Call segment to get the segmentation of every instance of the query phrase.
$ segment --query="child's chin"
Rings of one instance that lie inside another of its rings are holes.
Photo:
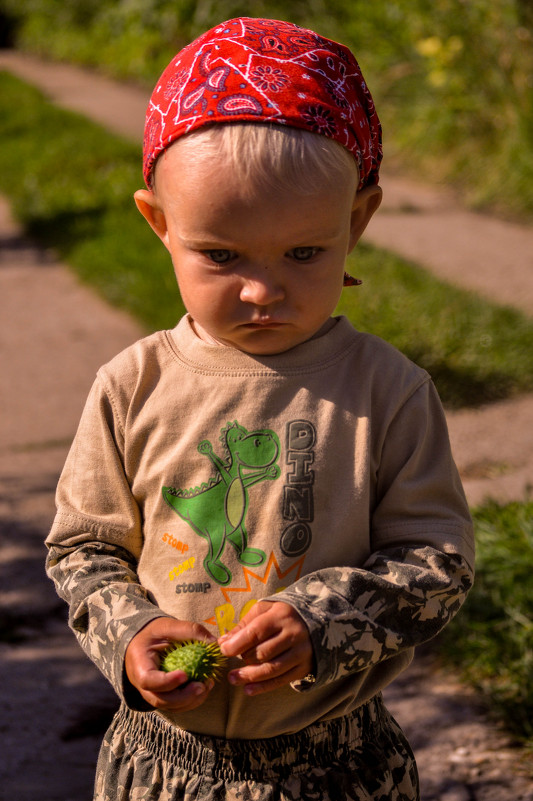
[[[290,350],[305,341],[307,337],[298,337],[280,336],[278,332],[268,330],[266,331],[257,332],[257,335],[250,336],[233,345],[237,348],[252,355],[262,356],[275,355]]]

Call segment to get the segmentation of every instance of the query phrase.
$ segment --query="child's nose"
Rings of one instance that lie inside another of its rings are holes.
[[[277,277],[275,271],[266,267],[262,267],[253,271],[254,273],[244,277],[240,297],[243,302],[264,306],[280,301],[284,296],[284,291],[281,283]]]

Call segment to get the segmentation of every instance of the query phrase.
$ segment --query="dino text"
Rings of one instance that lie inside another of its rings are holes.
[[[283,496],[283,519],[290,522],[281,535],[280,546],[283,553],[290,557],[300,556],[307,551],[311,543],[312,535],[310,524],[314,518],[313,490],[314,472],[311,467],[314,461],[314,447],[316,440],[316,431],[311,422],[304,420],[295,420],[287,423],[286,436],[286,461],[288,468]]]

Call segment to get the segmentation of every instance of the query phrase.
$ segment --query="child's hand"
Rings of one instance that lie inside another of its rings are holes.
[[[130,682],[150,705],[158,709],[188,711],[203,704],[215,683],[211,679],[205,683],[189,682],[186,672],[179,670],[166,673],[160,670],[161,653],[168,647],[170,642],[193,639],[200,639],[211,642],[215,639],[203,626],[170,618],[162,617],[151,621],[133,637],[126,651],[125,660],[126,673]]]
[[[309,632],[303,620],[293,607],[283,602],[260,601],[254,605],[237,626],[228,634],[219,639],[221,650],[225,656],[242,656],[246,666],[229,672],[228,679],[233,685],[244,685],[244,692],[249,695],[264,693],[303,678],[311,672],[313,663],[313,653]]]

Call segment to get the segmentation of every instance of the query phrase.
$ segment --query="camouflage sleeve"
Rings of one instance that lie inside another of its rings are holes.
[[[297,609],[310,631],[315,658],[315,687],[357,672],[387,659],[403,650],[420,644],[434,637],[459,610],[472,584],[473,574],[467,562],[460,556],[441,552],[431,547],[393,547],[374,554],[362,568],[339,567],[320,570],[309,574],[270,599],[287,602]],[[309,686],[305,683],[296,683],[295,689],[304,690]]]
[[[128,551],[116,545],[99,541],[84,543],[70,547],[55,545],[49,547],[46,565],[48,575],[53,581],[59,596],[69,604],[69,624],[84,651],[111,683],[118,695],[132,707],[141,710],[150,708],[129,682],[124,672],[124,661],[126,649],[134,635],[150,621],[159,617],[167,616],[151,601],[148,593],[140,584],[137,577],[135,559]]]

